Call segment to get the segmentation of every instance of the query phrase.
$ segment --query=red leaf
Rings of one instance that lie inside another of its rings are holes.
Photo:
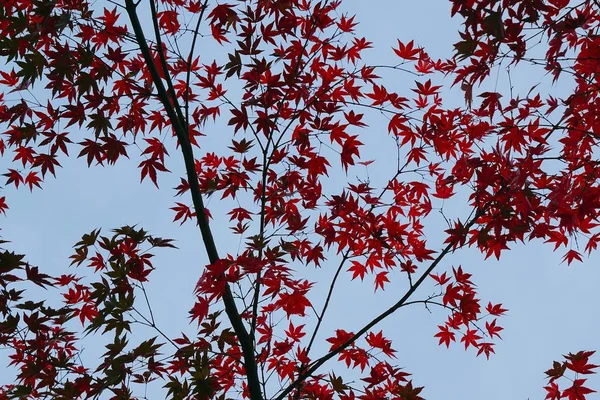
[[[38,173],[34,171],[30,171],[24,181],[24,183],[30,187],[30,191],[32,191],[34,185],[41,188],[40,182],[42,182],[42,179],[36,174]]]
[[[418,48],[414,48],[414,41],[411,41],[405,45],[399,40],[398,41],[399,48],[393,50],[400,58],[407,60],[416,60],[418,59],[417,55],[422,51]]]
[[[478,345],[478,349],[477,356],[482,355],[480,354],[485,354],[485,355],[488,360],[490,356],[490,354],[494,353],[495,355],[495,352],[493,348],[494,343],[479,343]]]
[[[486,311],[491,315],[498,316],[504,315],[503,314],[509,310],[502,308],[502,303],[493,305],[490,301],[486,307]]]
[[[192,322],[197,319],[198,321],[198,325],[199,327],[206,317],[207,317],[209,308],[209,303],[206,298],[202,297],[203,296],[198,296],[193,308],[189,312]]]
[[[18,188],[20,184],[24,182],[24,180],[21,174],[17,171],[13,169],[9,169],[8,171],[10,172],[3,174],[3,176],[7,177],[6,185],[8,185],[12,183],[14,184],[16,188]]]
[[[10,208],[8,206],[6,203],[4,195],[3,197],[0,197],[0,213],[6,215],[6,210]]]
[[[169,10],[167,11],[158,12],[157,15],[159,26],[168,34],[175,34],[179,31],[180,27],[178,20],[178,13],[174,10]]]
[[[572,386],[568,388],[562,393],[562,397],[566,397],[570,400],[583,400],[587,399],[585,395],[592,393],[597,392],[582,385],[586,382],[586,379],[574,379]]]
[[[388,272],[386,271],[382,271],[377,274],[375,280],[375,291],[379,288],[384,289],[384,287],[385,283],[389,282],[389,279],[387,278]]]
[[[463,336],[460,341],[463,342],[466,350],[470,345],[471,345],[475,347],[479,347],[477,341],[482,338],[481,336],[477,334],[477,330],[473,329],[467,329],[467,331]]]
[[[569,266],[573,261],[573,260],[577,260],[581,262],[583,262],[581,254],[577,251],[572,249],[567,252],[563,258],[563,262],[566,261]]]
[[[454,342],[455,340],[455,333],[450,331],[448,327],[446,326],[439,326],[437,327],[441,330],[435,335],[434,336],[439,338],[439,345],[445,344],[448,348],[450,344],[450,342]]]
[[[166,172],[170,171],[165,167],[161,161],[155,158],[150,158],[143,161],[137,166],[142,168],[141,173],[141,177],[140,181],[143,181],[146,176],[149,176],[151,180],[155,185],[158,189],[157,178],[157,171]]]
[[[486,321],[485,326],[485,327],[489,334],[491,339],[493,339],[494,335],[501,339],[501,337],[498,332],[502,331],[504,329],[501,327],[496,325],[496,319],[495,319],[490,323]]]

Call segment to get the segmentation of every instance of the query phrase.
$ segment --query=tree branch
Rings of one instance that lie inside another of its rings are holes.
[[[352,344],[377,324],[392,314],[404,305],[417,289],[425,280],[433,270],[453,248],[456,243],[452,242],[447,245],[415,283],[407,291],[401,299],[367,324],[349,339],[344,343],[324,356],[315,361],[309,369],[301,375],[280,394],[273,400],[283,400],[285,396],[301,385],[301,384],[324,364]],[[482,216],[491,203],[489,203],[477,211],[473,217],[465,226],[467,230],[476,223],[477,219]]]
[[[175,110],[169,99],[167,92],[155,66],[142,28],[136,12],[136,4],[131,0],[125,0],[127,10],[138,44],[150,71],[154,83],[158,91],[159,97],[167,113],[180,144],[193,203],[196,213],[197,222],[199,226],[210,263],[215,263],[220,259],[209,224],[207,219],[195,168],[195,161],[185,121],[180,110]],[[233,297],[230,286],[226,284],[223,296],[223,301],[226,313],[235,332],[242,350],[244,358],[244,363],[251,400],[263,400],[254,352],[254,347],[251,339],[248,334]]]

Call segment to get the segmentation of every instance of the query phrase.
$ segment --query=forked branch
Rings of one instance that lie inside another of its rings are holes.
[[[216,263],[219,259],[217,248],[207,219],[195,168],[195,161],[192,146],[189,139],[187,125],[181,110],[176,110],[169,100],[169,96],[155,65],[136,11],[136,5],[133,0],[126,0],[126,7],[140,50],[149,69],[154,83],[157,89],[159,98],[165,109],[179,141],[185,165],[187,177],[198,224],[210,263]],[[244,365],[251,400],[262,400],[263,396],[261,391],[254,351],[254,346],[241,317],[232,294],[230,286],[226,283],[223,295],[223,301],[226,313],[235,332],[244,356]],[[163,72],[168,75],[168,70]]]

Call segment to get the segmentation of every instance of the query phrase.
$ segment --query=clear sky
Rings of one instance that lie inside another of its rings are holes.
[[[426,387],[422,394],[427,400],[455,399],[468,400],[544,399],[544,371],[564,353],[598,349],[600,328],[598,317],[600,271],[597,255],[570,266],[561,263],[562,252],[552,253],[552,246],[535,242],[515,246],[498,261],[484,258],[474,249],[462,249],[444,260],[437,272],[459,265],[472,274],[481,298],[503,305],[511,311],[498,322],[505,328],[490,360],[475,356],[475,350],[464,351],[459,342],[449,349],[438,346],[434,335],[446,314],[434,309],[430,312],[419,306],[402,309],[380,325],[398,351],[397,364],[413,374],[414,384]],[[83,158],[65,160],[56,180],[48,176],[41,191],[2,189],[10,200],[8,216],[0,219],[2,237],[12,242],[9,248],[27,255],[28,260],[53,274],[67,273],[72,247],[83,234],[100,227],[107,231],[128,224],[138,224],[158,236],[176,239],[179,250],[166,249],[157,253],[154,263],[157,268],[149,285],[150,298],[161,327],[173,337],[183,330],[190,332],[187,315],[191,306],[193,288],[207,260],[198,232],[193,224],[173,224],[174,190],[184,172],[178,153],[169,149],[171,156],[167,166],[173,173],[159,176],[160,191],[148,181],[139,184],[137,153],[113,167],[88,169]],[[449,2],[440,0],[409,1],[387,0],[370,1],[344,0],[343,8],[357,15],[359,33],[374,43],[375,48],[367,53],[367,63],[396,63],[392,50],[397,38],[406,41],[413,39],[435,58],[450,57],[457,35],[457,22],[449,18]],[[323,330],[328,334],[337,328],[356,330],[397,300],[403,292],[392,283],[385,291],[374,295],[371,282],[350,281],[347,276],[343,281]],[[364,159],[386,157],[388,143],[385,120],[370,116]],[[215,197],[207,203],[215,218],[213,226],[221,253],[236,251],[238,243],[219,220],[226,212]],[[524,68],[515,70],[512,77],[516,90],[525,89],[539,76]],[[433,215],[426,230],[433,242],[442,240],[443,218]],[[336,261],[319,270],[305,273],[325,288]],[[398,79],[393,84],[400,93],[414,78],[395,71],[388,79]],[[87,339],[84,355],[102,353],[97,336]],[[444,206],[454,217],[468,214],[459,201]],[[367,172],[372,180],[386,176],[385,166],[383,170],[371,169]],[[507,83],[505,70],[498,71],[499,92]],[[600,380],[592,375],[590,387],[600,389]],[[430,292],[424,287],[414,298],[426,298]],[[11,377],[0,372],[0,383],[7,383]],[[328,346],[321,345],[314,354],[322,354]],[[451,101],[462,102],[457,91]],[[0,159],[0,169],[5,170],[4,159]],[[149,394],[150,400],[164,396]],[[346,179],[341,175],[332,179]]]

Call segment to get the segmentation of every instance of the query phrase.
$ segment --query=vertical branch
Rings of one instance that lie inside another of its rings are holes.
[[[307,355],[309,354],[315,339],[318,333],[331,299],[338,278],[344,265],[348,258],[350,252],[349,250],[343,255],[342,259],[330,284],[326,299],[320,314],[317,317],[317,323],[315,328],[310,338],[308,346],[306,351]]]
[[[174,103],[174,109],[181,122],[186,129],[186,137],[189,135],[188,126],[186,122],[179,106],[174,88],[168,69],[165,56],[163,52],[163,46],[158,21],[156,6],[154,2],[156,0],[149,0],[155,37],[157,46],[157,50],[162,69],[164,73],[169,95]]]
[[[208,0],[205,0],[201,11],[195,28],[191,45],[187,60],[186,83],[186,87],[188,91],[190,87],[191,69],[194,52],[196,43],[199,33],[200,25],[204,15],[206,9],[208,4]],[[188,126],[189,124],[189,92],[188,92],[185,99],[185,121]]]
[[[293,119],[284,130],[277,141],[273,139],[275,128],[272,129],[270,137],[267,137],[267,141],[263,151],[262,192],[261,196],[260,225],[260,230],[259,235],[261,242],[264,238],[265,217],[266,195],[266,184],[268,171],[272,158],[287,130],[293,121]],[[252,303],[252,318],[250,334],[254,339],[260,292],[260,281],[262,275],[260,271],[256,274],[255,286],[255,290]],[[296,79],[300,71],[302,58],[311,36],[317,28],[313,26],[309,32],[298,57],[297,63],[294,69],[293,77]],[[280,116],[282,108],[292,89],[290,83],[290,86],[279,103],[273,122],[275,127]],[[273,150],[269,155],[269,145],[273,141]],[[262,247],[260,250],[259,259],[262,259]],[[313,15],[311,15],[311,21],[313,21]],[[268,109],[264,110],[268,115]],[[326,0],[326,4],[330,0]]]
[[[160,99],[166,111],[180,144],[193,203],[196,213],[197,222],[199,226],[210,263],[218,262],[219,257],[215,242],[207,219],[195,168],[195,161],[185,121],[180,109],[176,110],[170,101],[169,96],[155,65],[136,11],[136,5],[133,0],[125,0],[127,12],[130,18],[137,42],[147,64]],[[226,284],[223,296],[223,301],[226,313],[235,332],[243,353],[244,363],[251,400],[262,400],[263,396],[261,391],[253,343],[246,329],[235,302],[230,286]],[[166,69],[164,73],[168,76]]]

